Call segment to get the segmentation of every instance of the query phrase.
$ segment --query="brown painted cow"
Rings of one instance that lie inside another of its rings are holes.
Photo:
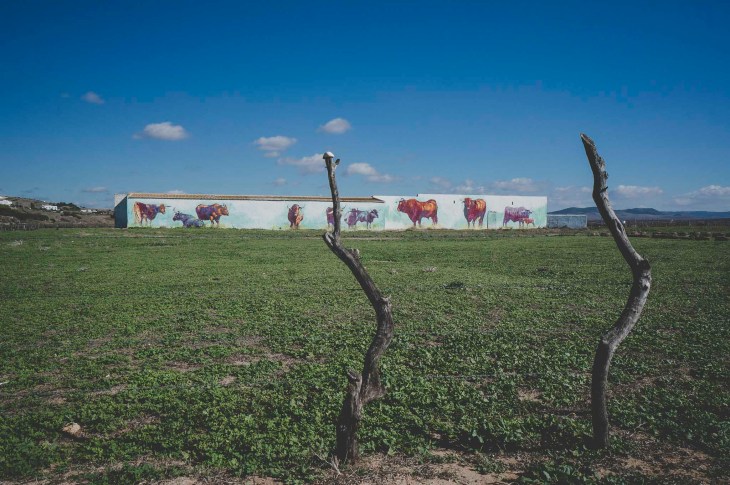
[[[422,202],[414,198],[410,199],[401,199],[398,204],[397,210],[408,215],[409,218],[413,223],[414,228],[418,222],[421,227],[421,218],[430,218],[435,226],[438,222],[437,212],[438,210],[437,202],[432,199]]]
[[[288,208],[288,219],[290,223],[290,228],[299,229],[299,226],[304,217],[302,211],[303,207],[295,204]]]
[[[483,222],[486,211],[486,201],[483,199],[476,199],[466,198],[463,200],[464,204],[464,215],[467,221],[467,227],[476,227],[477,219],[479,227],[483,227]]]

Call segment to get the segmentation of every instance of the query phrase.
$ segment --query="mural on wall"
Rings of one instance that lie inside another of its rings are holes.
[[[356,208],[352,208],[348,214],[346,220],[349,229],[355,228],[358,222],[363,222],[366,224],[366,228],[370,229],[372,224],[374,220],[378,218],[378,213],[377,209],[373,209],[369,211],[359,210]]]
[[[299,229],[300,225],[304,218],[303,211],[302,212],[303,207],[298,205],[299,204],[295,204],[288,208],[288,220],[290,224],[290,228]]]
[[[165,214],[166,206],[163,204],[156,205],[139,202],[135,202],[133,207],[134,219],[137,224],[143,225],[145,221],[149,224],[154,220],[158,213]]]
[[[438,204],[433,198],[423,202],[411,197],[411,199],[401,199],[398,203],[397,210],[406,214],[413,223],[413,227],[415,227],[417,223],[420,228],[422,218],[427,218],[431,219],[434,226],[438,223]]]
[[[483,222],[487,207],[485,199],[472,199],[467,197],[463,200],[464,206],[464,213],[467,223],[467,228],[471,227],[475,227],[478,218],[478,226],[483,228]]]
[[[342,225],[344,230],[401,230],[414,228],[459,229],[533,229],[547,226],[547,198],[530,196],[500,196],[465,194],[418,194],[414,196],[375,196],[371,200],[362,198],[346,200],[342,207]],[[285,199],[223,198],[206,199],[193,196],[170,198],[162,196],[148,197],[141,194],[128,197],[124,210],[129,226],[195,228],[239,228],[285,230],[308,229],[326,230],[335,223],[330,198]]]
[[[505,226],[509,222],[517,222],[520,227],[528,221],[534,224],[534,220],[529,218],[533,211],[527,209],[523,206],[517,207],[513,207],[509,206],[505,207],[502,225]]]
[[[205,225],[203,221],[197,218],[196,218],[189,214],[185,214],[178,211],[176,211],[173,217],[172,221],[180,221],[183,223],[183,227],[187,228],[192,227],[204,227]]]
[[[430,225],[424,223],[423,228],[450,229],[464,230],[469,229],[517,229],[547,227],[547,198],[540,196],[511,196],[464,194],[418,194],[414,196],[390,196],[374,195],[385,202],[379,213],[387,230],[399,230],[418,227],[419,217],[426,218],[426,213],[408,207],[410,201],[433,204],[435,218]],[[518,216],[505,220],[505,214],[510,212],[509,207],[515,208]]]
[[[199,204],[195,210],[197,215],[199,219],[203,220],[207,220],[211,222],[211,226],[214,222],[216,226],[220,226],[220,220],[221,216],[228,216],[229,212],[227,206],[228,205],[221,205],[217,203],[213,203],[215,204],[207,205]]]

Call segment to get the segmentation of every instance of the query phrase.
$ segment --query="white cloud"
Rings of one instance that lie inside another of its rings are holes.
[[[443,177],[436,176],[429,179],[430,184],[435,187],[442,190],[447,190],[452,189],[453,185],[451,181]]]
[[[298,167],[303,174],[312,174],[325,170],[325,164],[322,153],[309,156],[296,159],[288,157],[281,158],[276,162],[281,165],[289,165]]]
[[[698,193],[703,196],[712,197],[726,197],[730,196],[730,186],[724,187],[726,186],[713,185],[703,187],[698,190]]]
[[[346,173],[348,175],[362,175],[367,176],[378,175],[376,169],[367,163],[353,163],[347,166]]]
[[[184,139],[189,136],[188,132],[180,125],[173,125],[171,122],[167,121],[166,122],[147,124],[142,132],[134,135],[133,138],[137,139],[146,138],[150,138],[171,141],[176,141]]]
[[[369,164],[360,162],[348,165],[345,171],[345,175],[361,175],[365,177],[366,181],[376,183],[390,183],[396,181],[397,178],[388,174],[382,174]]]
[[[172,190],[170,190],[166,192],[166,194],[175,195],[179,195],[186,194],[186,192],[182,190],[176,189]]]
[[[271,158],[275,158],[281,155],[281,152],[286,150],[297,142],[297,139],[280,135],[269,137],[261,137],[253,142],[259,149],[265,152],[264,156]]]
[[[455,184],[450,180],[444,177],[436,176],[429,179],[431,186],[446,193],[459,194],[483,194],[487,192],[484,186],[477,185],[475,181],[470,179],[466,179],[461,183]]]
[[[530,178],[514,178],[507,181],[496,181],[491,184],[492,189],[497,192],[507,192],[530,193],[534,193],[541,189],[542,185]]]
[[[108,188],[101,186],[97,186],[99,187],[94,187],[83,189],[82,192],[89,193],[104,193],[108,192]]]
[[[688,193],[675,197],[673,200],[676,204],[681,206],[685,209],[693,208],[699,210],[703,210],[726,211],[730,210],[730,186],[710,185]]]
[[[319,127],[319,131],[331,134],[343,134],[351,129],[351,125],[346,119],[342,118],[336,118],[329,121],[323,125]]]
[[[660,187],[651,187],[628,185],[619,185],[611,192],[620,198],[634,198],[658,196],[664,193]]]
[[[275,186],[283,186],[287,184],[287,180],[285,178],[281,177],[274,179],[273,184]]]
[[[81,99],[89,103],[94,104],[104,104],[105,102],[100,95],[92,91],[89,91],[82,96]]]
[[[476,185],[475,181],[469,179],[465,179],[463,183],[460,184],[453,187],[453,192],[459,194],[486,194],[487,192],[486,188],[480,185]]]
[[[555,187],[548,197],[548,201],[551,210],[560,209],[570,207],[587,207],[593,205],[592,196],[592,188],[585,186],[567,186],[563,187]]]

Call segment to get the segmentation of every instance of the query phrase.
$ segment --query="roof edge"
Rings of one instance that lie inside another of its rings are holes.
[[[180,194],[150,193],[133,192],[125,194],[129,198],[143,198],[166,199],[193,199],[216,200],[248,200],[271,201],[313,201],[332,202],[332,197],[314,196],[288,196],[266,195],[244,195],[198,194]],[[371,196],[369,197],[350,197],[340,198],[341,202],[364,202],[383,203],[383,200]]]

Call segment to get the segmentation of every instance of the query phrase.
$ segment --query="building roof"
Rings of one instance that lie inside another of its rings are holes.
[[[311,201],[332,202],[332,197],[312,196],[288,196],[266,195],[239,195],[193,194],[177,194],[155,193],[143,193],[133,192],[126,195],[130,198],[153,199],[169,199],[224,200],[247,200],[270,201]],[[370,197],[348,197],[339,199],[342,202],[361,202],[382,203],[382,200],[372,196]]]

